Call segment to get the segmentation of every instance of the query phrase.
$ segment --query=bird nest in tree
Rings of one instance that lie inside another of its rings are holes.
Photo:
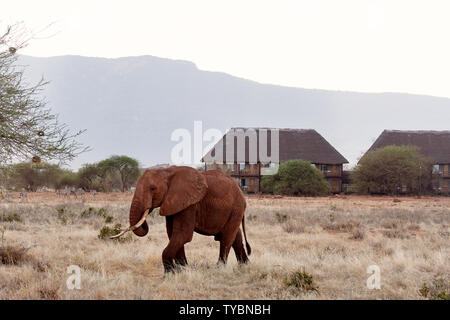
[[[36,156],[35,155],[32,159],[32,163],[41,163],[42,161],[40,157]]]

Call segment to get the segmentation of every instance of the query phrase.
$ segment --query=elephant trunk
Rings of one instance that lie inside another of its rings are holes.
[[[130,220],[130,226],[134,226],[135,225],[141,220],[143,216],[145,211],[146,211],[139,200],[134,196],[130,209],[129,222]],[[133,230],[132,230],[136,235],[141,237],[145,236],[148,232],[149,229],[146,221],[144,221],[141,226]]]

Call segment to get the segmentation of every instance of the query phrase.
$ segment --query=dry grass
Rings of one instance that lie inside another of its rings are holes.
[[[115,224],[127,225],[130,194],[88,195],[78,199],[58,197],[52,194],[29,194],[26,200],[16,199],[0,202],[0,216],[21,217],[0,222],[0,257],[0,299],[421,299],[425,296],[418,293],[426,284],[432,289],[436,278],[448,285],[450,277],[450,250],[449,246],[450,224],[450,198],[402,198],[400,202],[394,202],[392,198],[343,197],[315,198],[270,198],[248,197],[247,232],[253,251],[248,265],[238,265],[232,252],[227,266],[216,266],[219,245],[210,237],[195,234],[193,241],[186,246],[186,254],[190,265],[179,272],[164,277],[160,254],[167,243],[164,218],[157,216],[149,217],[150,234],[143,238],[132,237],[126,241],[101,240],[98,236],[102,227],[114,228]],[[381,290],[370,290],[366,288],[367,266],[377,264],[381,271]],[[81,269],[81,290],[69,290],[65,284],[69,276],[66,272],[69,265],[78,265]]]

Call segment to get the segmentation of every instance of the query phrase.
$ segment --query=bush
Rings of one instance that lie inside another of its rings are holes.
[[[311,275],[302,269],[302,270],[295,271],[290,274],[285,280],[285,285],[289,287],[293,287],[302,291],[306,292],[310,292],[319,293],[319,288],[315,283],[312,275]]]
[[[316,196],[326,195],[330,193],[330,187],[320,170],[312,166],[311,163],[299,160],[290,160],[280,164],[278,172],[274,175],[270,176],[263,176],[261,183],[261,192],[285,195],[293,195]]]
[[[19,248],[11,246],[6,246],[4,247],[0,247],[0,263],[6,265],[17,265],[25,261],[29,261],[29,257],[26,253],[26,249],[22,248]]]
[[[432,283],[428,284],[424,283],[418,292],[420,296],[430,300],[450,300],[450,282],[442,278],[435,277],[432,281]]]
[[[359,193],[376,193],[389,194],[393,195],[402,192],[404,186],[407,187],[408,192],[420,193],[431,189],[432,174],[432,167],[433,161],[421,156],[417,148],[412,146],[388,146],[366,153],[354,170],[351,179],[354,185],[355,190]]]
[[[16,221],[17,222],[21,222],[22,220],[19,214],[15,213],[11,214],[7,214],[9,215],[4,214],[0,215],[0,222],[12,222]]]
[[[99,239],[106,240],[110,238],[112,236],[114,236],[120,233],[122,228],[121,224],[115,224],[112,228],[107,226],[104,226],[100,231],[98,237]],[[131,234],[128,234],[127,236],[119,238],[113,239],[120,242],[124,242],[132,240],[132,238]]]
[[[279,223],[283,223],[287,221],[290,218],[285,214],[281,214],[278,212],[277,211],[275,215],[276,217],[276,218]]]

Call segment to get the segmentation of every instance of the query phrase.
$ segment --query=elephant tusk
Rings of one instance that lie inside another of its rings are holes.
[[[138,223],[133,226],[131,226],[128,228],[124,230],[117,235],[110,237],[110,239],[114,239],[118,238],[122,236],[129,231],[132,231],[140,227],[145,221],[150,212],[150,209],[147,209],[144,213],[141,219],[140,219]]]
[[[110,239],[115,239],[120,237],[129,231],[130,231],[130,228],[128,228],[124,230],[118,234],[114,236],[111,236]]]

